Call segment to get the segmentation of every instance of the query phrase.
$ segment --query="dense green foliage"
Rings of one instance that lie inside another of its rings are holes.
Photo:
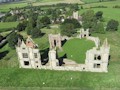
[[[79,22],[77,21],[79,20],[73,19],[65,19],[65,20],[61,25],[61,33],[64,35],[71,36],[76,33],[76,28],[80,28],[81,26]]]
[[[27,25],[26,29],[25,29],[28,35],[31,35],[31,32],[33,29],[32,23],[29,22]]]
[[[98,20],[101,20],[103,18],[102,14],[103,16],[103,12],[102,11],[98,11],[98,13],[97,11],[95,15]]]
[[[108,21],[106,30],[111,31],[117,31],[118,30],[119,22],[115,20],[111,19],[112,20]]]
[[[74,29],[74,25],[70,23],[65,23],[67,24],[63,24],[61,27],[61,33],[62,35],[66,35],[70,37],[71,36],[77,31]]]
[[[83,26],[86,30],[88,28],[91,30],[89,31],[93,33],[94,32],[99,33],[103,33],[101,34],[105,33],[105,31],[103,21],[103,12],[101,11],[99,11],[95,13],[94,12],[93,10],[88,10],[82,14],[83,18],[82,16],[83,20]]]
[[[20,22],[17,26],[17,30],[20,31],[26,30],[25,29],[27,25],[27,22],[25,21],[21,23]]]
[[[67,23],[70,23],[74,25],[74,28],[80,28],[81,26],[78,20],[77,20],[73,18],[74,19],[64,19],[66,20],[62,23],[63,25]]]
[[[32,37],[35,38],[40,37],[41,33],[41,32],[38,28],[34,28],[31,32]]]
[[[17,46],[18,38],[22,38],[23,37],[15,32],[12,32],[7,38],[8,43],[10,48],[14,49],[15,47],[16,44]]]
[[[93,27],[96,22],[94,20],[94,11],[92,10],[88,10],[82,14],[83,23],[83,27],[86,29],[88,28],[92,28],[92,25]]]
[[[40,23],[44,23],[42,24],[46,26],[51,23],[50,20],[50,18],[46,16],[45,16],[43,17],[42,17],[40,21],[42,22]]]

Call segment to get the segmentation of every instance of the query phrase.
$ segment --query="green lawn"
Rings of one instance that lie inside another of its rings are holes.
[[[109,8],[109,7],[112,7],[116,5],[120,5],[120,0],[110,1],[109,2],[91,3],[90,4],[85,4],[85,7],[93,7],[93,6],[107,6]],[[92,0],[86,0],[86,1],[92,1]],[[95,1],[95,0],[94,1]],[[97,1],[97,0],[96,0]],[[119,9],[118,9],[119,10]]]
[[[100,2],[100,0],[80,0],[83,2],[87,4],[87,3],[91,3]],[[109,0],[103,0],[104,2]]]
[[[120,14],[119,9],[117,8],[112,8],[116,5],[120,6],[120,0],[115,0],[117,1],[104,2],[96,3],[92,3],[83,5],[84,9],[82,9],[78,12],[81,14],[87,10],[91,9],[95,11],[95,13],[98,11],[102,11],[103,13],[103,17],[106,22],[105,23],[107,23],[107,21],[111,20],[109,19],[114,19],[120,22],[120,16],[119,18]],[[97,6],[107,6],[107,8],[90,8],[92,7],[96,7]]]
[[[11,30],[11,29],[16,27],[18,24],[18,22],[0,22],[0,32],[3,32]]]
[[[86,53],[87,50],[91,49],[95,46],[94,42],[93,42],[89,40],[76,38],[74,39],[69,40],[63,45],[62,49],[63,47],[63,52],[59,52],[59,56],[62,56],[63,54],[67,54],[67,58],[75,61],[78,63],[85,63]]]
[[[0,12],[6,12],[10,10],[10,8],[13,8],[20,7],[18,8],[27,6],[27,3],[23,3],[19,2],[20,3],[15,3],[5,4],[1,4],[0,7]]]
[[[100,0],[80,0],[83,1],[85,3],[89,3],[98,2]]]
[[[15,52],[15,50],[11,50],[10,49],[7,45],[2,49],[0,49],[0,52],[8,50],[10,50],[10,52],[2,59],[0,61],[0,75],[1,77],[0,82],[0,86],[3,87],[23,87],[25,88],[30,87],[47,87],[65,88],[68,90],[74,88],[85,88],[93,90],[93,88],[98,90],[101,88],[105,88],[105,90],[109,90],[111,88],[120,88],[120,79],[119,81],[120,75],[120,53],[120,43],[119,41],[120,33],[116,32],[109,32],[105,34],[93,34],[93,36],[99,36],[102,41],[107,37],[110,44],[111,48],[110,52],[111,58],[108,68],[109,72],[107,73],[99,73],[85,72],[81,72],[63,71],[57,71],[43,70],[25,69],[18,69],[18,64],[17,55]],[[71,52],[76,52],[75,49]],[[78,45],[74,44],[74,45],[78,47]],[[73,79],[71,80],[70,78],[72,77]],[[45,82],[45,84],[42,83]],[[87,43],[85,46],[86,47]],[[39,88],[35,88],[37,89]],[[112,38],[113,37],[115,38]],[[68,43],[69,45],[69,42]],[[66,44],[67,46],[67,43]],[[8,59],[9,58],[11,59]]]
[[[90,8],[95,11],[95,13],[98,11],[102,11],[103,12],[103,16],[106,22],[107,21],[111,19],[111,18],[119,21],[120,23],[119,17],[120,19],[119,15],[120,17],[120,14],[119,9],[113,8]],[[80,15],[81,14],[87,10],[89,9],[84,9],[80,11]],[[112,14],[111,12],[112,10]]]

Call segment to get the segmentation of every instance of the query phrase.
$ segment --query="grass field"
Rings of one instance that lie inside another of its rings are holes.
[[[43,5],[49,5],[61,3],[77,3],[81,4],[84,3],[79,0],[38,0],[41,2],[34,2],[33,4],[34,6]]]
[[[89,3],[98,2],[100,0],[80,0],[83,1],[85,3]]]
[[[108,90],[111,88],[120,88],[120,79],[119,81],[120,75],[120,65],[119,67],[120,61],[119,62],[120,56],[120,54],[119,56],[120,50],[120,43],[119,41],[120,33],[116,32],[108,32],[105,34],[93,34],[93,36],[98,36],[103,41],[107,37],[111,47],[110,55],[111,53],[111,59],[108,68],[109,72],[107,73],[99,73],[85,72],[81,72],[63,71],[57,71],[43,70],[25,69],[19,69],[18,66],[17,53],[16,55],[15,50],[11,50],[7,45],[2,49],[0,49],[0,52],[6,51],[6,50],[10,51],[4,58],[0,60],[0,76],[2,77],[0,80],[0,86],[2,87],[6,87],[6,85],[9,89],[10,87],[23,87],[27,90],[27,87],[36,87],[35,90],[42,88],[42,87],[50,89],[49,87],[51,87],[51,90],[52,90],[52,87],[60,88],[64,88],[68,90],[75,88],[79,89],[82,88],[86,88],[90,90],[96,89],[99,90],[99,88],[103,88],[103,90]],[[45,35],[46,36],[39,39],[35,39],[34,38],[35,42],[39,42],[38,44],[40,45],[41,44],[39,41],[41,40],[42,43],[43,40],[45,44],[46,42],[48,40],[43,38],[47,37],[47,34]],[[46,28],[42,29],[46,31],[43,32],[49,31],[47,33],[50,33],[50,31],[49,29],[44,29]],[[73,79],[71,80],[70,78],[72,77]],[[21,88],[20,88],[20,90],[23,89]],[[55,32],[53,31],[51,31],[51,32]],[[47,47],[50,45],[46,44],[48,45]],[[42,45],[41,45],[41,46],[45,47]],[[44,82],[45,84],[42,83]],[[73,52],[75,52],[74,50]],[[34,80],[33,78],[34,76]],[[14,89],[12,88],[12,90]],[[112,38],[113,37],[115,38]]]
[[[16,27],[18,24],[18,22],[0,22],[0,32],[3,32],[11,30],[11,29]]]
[[[120,88],[120,27],[118,32],[106,32],[106,34],[103,34],[93,33],[92,36],[96,36],[100,38],[100,39],[102,43],[105,38],[108,38],[108,42],[109,42],[111,47],[110,52],[111,57],[108,68],[108,73],[98,73],[86,72],[82,72],[62,71],[58,71],[44,70],[24,69],[20,69],[18,68],[18,64],[17,55],[15,50],[11,50],[7,44],[4,48],[0,49],[0,53],[8,50],[8,52],[5,56],[4,58],[0,59],[0,88],[4,87],[5,88],[10,88],[10,90],[19,90],[43,90],[41,89],[50,90],[62,90],[60,89],[67,90],[71,90],[75,89],[80,90],[119,90]],[[84,7],[97,6],[101,4],[102,5],[108,6],[108,8],[93,8],[94,11],[101,11],[101,9],[104,13],[104,16],[105,20],[114,19],[120,21],[120,14],[119,9],[115,9],[111,8],[115,5],[116,5],[120,4],[120,0],[116,0],[118,1],[108,2],[97,3],[87,4],[82,7]],[[45,33],[48,32],[42,38],[38,39],[34,39],[35,42],[38,43],[40,49],[45,48],[47,48],[49,45],[47,39],[48,36],[46,35],[52,32],[53,33],[59,32],[59,30],[58,29],[52,30],[54,29],[47,29],[45,28],[41,30]],[[79,12],[83,12],[88,9],[84,9]],[[23,35],[26,36],[26,35],[23,31]],[[72,81],[71,79],[72,76]]]
[[[115,6],[115,5],[120,5],[120,0],[110,1],[109,2],[90,3],[90,4],[86,4],[84,5],[85,7],[93,7],[93,6],[107,6],[109,8]],[[95,0],[94,0],[95,1]],[[97,0],[96,1],[97,1]],[[118,9],[119,10],[119,9]]]
[[[80,39],[76,38],[74,39],[72,39],[68,41],[64,44],[62,48],[63,48],[63,52],[61,52],[60,51],[59,56],[65,55],[63,54],[67,54],[67,58],[75,61],[78,63],[83,63],[84,65],[86,56],[86,51],[93,48],[95,46],[94,43],[94,42],[84,39]]]
[[[95,13],[98,11],[102,11],[103,12],[103,16],[106,22],[105,23],[107,23],[107,21],[111,20],[109,19],[114,19],[120,22],[120,16],[119,18],[120,14],[119,9],[117,8],[112,8],[116,5],[120,6],[120,0],[115,0],[117,1],[104,2],[96,3],[92,3],[83,5],[84,9],[82,9],[78,12],[81,14],[87,10],[91,9],[95,11]],[[107,8],[90,8],[93,7],[97,7],[98,6],[107,6]]]
[[[21,3],[17,3],[5,4],[1,4],[0,7],[0,12],[6,12],[10,10],[10,8],[23,7],[27,6],[27,3],[23,3],[19,2]]]

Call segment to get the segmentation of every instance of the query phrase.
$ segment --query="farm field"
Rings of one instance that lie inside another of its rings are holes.
[[[6,12],[10,10],[10,8],[14,8],[19,7],[19,8],[27,6],[27,3],[19,2],[21,3],[15,3],[5,4],[1,4],[0,7],[0,12]]]
[[[10,10],[10,8],[14,8],[19,7],[19,8],[23,7],[28,6],[28,3],[31,2],[32,2],[33,7],[34,6],[43,5],[49,5],[61,3],[69,3],[67,2],[72,3],[80,3],[78,4],[84,3],[79,0],[56,0],[58,1],[54,0],[31,0],[33,1],[29,0],[25,0],[24,2],[13,3],[7,4],[1,4],[0,7],[0,12],[6,12]]]
[[[115,6],[115,5],[120,5],[120,0],[110,1],[109,2],[98,2],[98,3],[90,3],[90,4],[86,4],[84,6],[89,8],[89,7],[93,7],[93,6],[107,6],[109,8]],[[94,0],[95,1],[95,0]],[[97,0],[96,1],[97,1]]]
[[[110,51],[111,58],[109,62],[108,69],[108,73],[99,73],[87,72],[67,71],[59,71],[45,70],[25,69],[21,69],[18,67],[19,65],[17,57],[17,54],[15,50],[11,50],[7,43],[4,48],[0,49],[0,84],[0,89],[11,90],[45,90],[75,90],[117,90],[115,89],[119,90],[120,86],[120,27],[119,25],[119,30],[114,32],[106,32],[106,34],[93,33],[92,36],[95,36],[100,38],[102,44],[105,38],[107,38],[111,48]],[[116,0],[118,1],[105,2],[97,3],[92,3],[83,5],[83,7],[87,9],[83,9],[78,12],[81,14],[87,10],[89,9],[93,9],[95,12],[99,11],[103,11],[103,16],[105,20],[105,22],[106,24],[108,20],[113,19],[118,20],[120,23],[120,13],[118,8],[111,8],[116,5],[120,5],[120,0]],[[45,50],[49,47],[48,36],[49,33],[59,33],[60,31],[61,30],[57,28],[51,29],[48,29],[44,28],[40,30],[45,34],[40,38],[32,39],[38,44],[40,51]],[[89,8],[95,6],[100,6],[98,5],[108,6],[108,8]],[[69,42],[64,44],[63,48],[67,49],[68,45],[70,48]],[[1,24],[0,28],[6,28],[6,25],[8,26],[12,26],[8,24],[5,25],[5,26]],[[21,34],[27,38],[25,31],[24,31],[19,34]],[[71,50],[73,51],[72,53],[76,52],[74,51],[76,50],[72,48]],[[75,43],[73,47],[77,47]],[[1,8],[5,8],[0,5]],[[3,11],[5,10],[9,10],[7,9],[3,9]],[[1,58],[1,54],[2,56],[3,54],[3,58]],[[90,1],[94,1],[96,0],[92,0]],[[44,1],[47,2],[47,0]],[[85,0],[81,0],[84,1],[86,1]],[[5,52],[2,54],[1,53]],[[72,80],[71,78],[72,76]]]
[[[84,3],[79,0],[56,0],[58,1],[52,0],[44,0],[46,1],[43,0],[41,1],[36,3],[35,1],[33,4],[33,6],[44,5],[49,5],[61,3],[76,3],[81,4]],[[50,1],[51,1],[51,2],[50,3]]]
[[[0,22],[0,32],[3,32],[11,30],[11,29],[16,27],[18,24],[18,22]]]
[[[92,8],[90,9],[94,10],[95,14],[97,11],[102,11],[103,12],[103,16],[106,21],[110,20],[111,18],[119,21],[120,22],[119,18],[120,14],[120,11],[119,13],[118,9],[114,8]],[[78,12],[81,14],[87,10],[90,10],[88,9],[84,9]],[[111,12],[112,10],[112,14]]]

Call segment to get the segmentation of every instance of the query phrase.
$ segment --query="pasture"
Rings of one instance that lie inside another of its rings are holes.
[[[1,4],[0,7],[0,12],[7,12],[12,8],[19,8],[27,6],[27,3],[21,2],[17,3],[13,3],[7,4],[9,3],[5,4]]]
[[[10,31],[11,29],[16,27],[18,24],[18,22],[0,22],[0,32]]]
[[[62,71],[42,70],[26,69],[22,69],[18,68],[18,61],[16,51],[9,48],[8,44],[0,50],[0,58],[1,56],[2,55],[4,56],[1,58],[0,59],[0,88],[5,87],[3,88],[14,90],[18,89],[21,90],[32,90],[30,89],[37,90],[43,89],[50,90],[55,90],[59,89],[70,90],[76,89],[81,90],[115,90],[120,88],[120,39],[120,28],[119,26],[119,30],[114,32],[106,32],[106,34],[103,34],[93,33],[92,36],[95,36],[100,38],[102,44],[104,39],[107,38],[111,48],[110,51],[111,58],[109,62],[108,71],[108,73],[100,73],[86,72]],[[79,11],[80,14],[86,10],[88,9],[92,9],[96,12],[99,11],[103,11],[103,18],[104,16],[106,22],[105,23],[109,20],[112,19],[118,20],[120,23],[120,14],[119,9],[115,8],[111,8],[116,5],[120,5],[120,0],[116,0],[118,1],[105,2],[97,3],[86,4],[82,6],[86,9],[84,9]],[[49,47],[49,43],[47,39],[49,33],[59,33],[59,29],[55,28],[56,29],[49,29],[43,28],[42,31],[45,34],[40,38],[34,39],[35,42],[39,45],[39,49],[42,50],[43,50]],[[107,8],[89,8],[92,6],[100,6],[98,5],[103,5],[109,7]],[[25,37],[27,36],[25,32],[24,31],[20,33]],[[66,43],[66,45],[62,47],[65,48],[71,45],[70,43],[70,45]],[[75,50],[71,50],[74,52],[75,52]],[[72,76],[72,80],[71,78]]]

